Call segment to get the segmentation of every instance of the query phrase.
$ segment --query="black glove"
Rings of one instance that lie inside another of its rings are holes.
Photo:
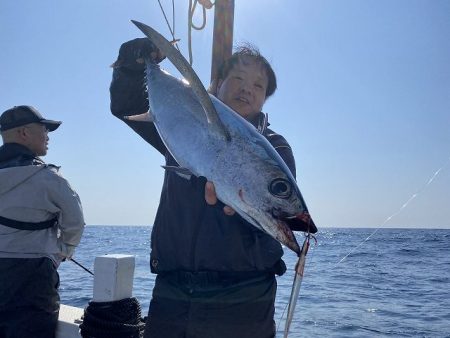
[[[136,38],[136,39],[128,41],[122,44],[120,48],[118,57],[117,61],[113,64],[113,68],[122,67],[126,68],[130,70],[141,71],[145,68],[145,64],[144,59],[148,59],[152,62],[159,63],[166,58],[157,47],[147,38]]]

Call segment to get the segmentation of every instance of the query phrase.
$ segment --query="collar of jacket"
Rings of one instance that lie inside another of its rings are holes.
[[[248,120],[251,124],[255,126],[260,134],[264,135],[269,124],[268,119],[268,114],[266,113],[260,112],[259,115],[252,120]]]
[[[10,167],[30,165],[40,165],[45,163],[31,151],[26,147],[20,144],[14,143],[6,143],[0,147],[0,169]]]

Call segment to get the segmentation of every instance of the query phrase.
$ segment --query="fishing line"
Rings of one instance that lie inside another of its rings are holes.
[[[158,0],[159,5],[167,25],[172,36],[172,40],[174,45],[177,49],[179,51],[180,51],[177,43],[180,40],[175,38],[175,9],[174,0],[172,0],[172,26],[170,24],[168,20],[165,12],[160,0]]]
[[[208,0],[189,0],[188,19],[188,43],[189,63],[192,67],[193,62],[192,47],[192,33],[191,29],[200,30],[204,29],[206,25],[206,10],[211,8],[216,4]],[[175,39],[175,9],[174,0],[172,0],[172,25],[170,24],[164,9],[162,5],[160,0],[158,0],[159,7],[164,17],[166,23],[172,36],[172,42],[179,52],[180,50],[178,44],[179,39]],[[202,24],[198,27],[193,21],[193,17],[198,2],[202,7]]]
[[[201,30],[205,28],[206,24],[206,9],[211,9],[213,5],[210,1],[202,0],[193,0],[195,1],[189,0],[188,21],[188,47],[189,63],[192,67],[193,63],[192,46],[192,28],[197,30]],[[194,14],[197,3],[199,3],[202,7],[202,25],[198,26],[194,24],[193,19]]]
[[[379,230],[388,222],[393,218],[403,211],[411,202],[413,200],[423,192],[436,178],[441,172],[445,168],[449,165],[450,161],[450,156],[445,163],[437,170],[434,173],[422,187],[416,193],[412,194],[404,204],[398,210],[388,217],[386,219],[381,225],[377,228],[365,239],[355,247],[338,262],[333,268],[334,268],[341,263],[357,249],[372,237]],[[279,327],[283,319],[285,313],[288,306],[288,303],[284,308],[278,323],[276,330],[276,332],[279,332]],[[314,256],[314,250],[310,259],[310,265],[313,260]]]
[[[71,261],[86,271],[93,276],[94,276],[94,273],[92,272],[81,264],[77,262],[77,261],[72,258],[69,258],[70,262]]]
[[[337,263],[332,267],[334,268],[344,261],[351,254],[362,245],[366,242],[388,222],[394,217],[403,211],[411,202],[413,200],[423,192],[435,179],[439,174],[450,162],[450,156],[443,166],[442,166],[436,171],[434,173],[430,178],[417,192],[412,194],[406,202],[395,212],[391,215],[377,228],[365,239],[360,243],[356,246]]]

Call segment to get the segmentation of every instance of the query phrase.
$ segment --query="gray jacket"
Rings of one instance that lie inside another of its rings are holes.
[[[62,259],[73,254],[75,247],[79,244],[85,224],[80,200],[77,194],[60,174],[56,166],[44,164],[7,167],[0,170],[0,216],[10,219],[23,222],[43,222],[57,217],[58,224],[50,228],[39,230],[20,230],[0,224],[0,258],[27,258],[50,257],[58,267]]]

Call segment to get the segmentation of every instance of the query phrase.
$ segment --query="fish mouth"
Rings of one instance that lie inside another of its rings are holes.
[[[276,219],[288,225],[291,230],[296,231],[301,231],[311,233],[316,233],[318,229],[317,228],[309,213],[306,211],[292,215],[282,211],[276,208],[272,208],[272,216]]]

